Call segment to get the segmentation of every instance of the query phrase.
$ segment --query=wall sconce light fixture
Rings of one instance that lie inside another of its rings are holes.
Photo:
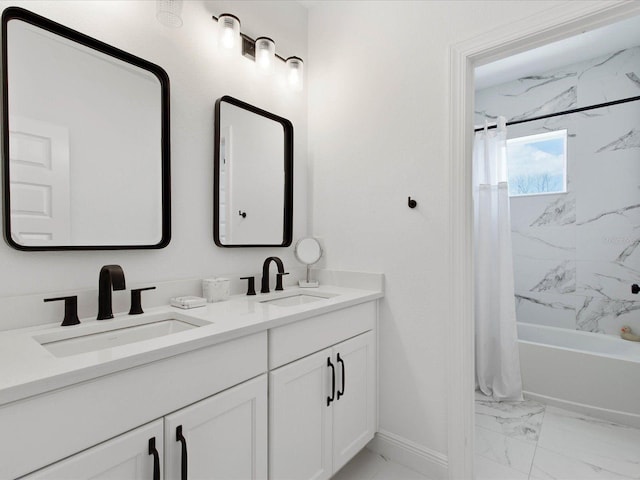
[[[240,21],[236,16],[229,14],[223,14],[218,17],[217,21],[219,26],[219,41],[221,46],[225,49],[230,50],[234,50],[240,41]]]
[[[224,13],[218,17],[212,16],[213,20],[217,22],[219,26],[219,31],[220,45],[224,48],[233,49],[238,41],[241,39],[242,45],[242,55],[249,59],[254,61],[262,72],[267,73],[271,73],[274,68],[275,60],[277,59],[285,63],[288,70],[288,83],[294,91],[300,91],[303,89],[304,67],[304,62],[300,57],[293,56],[286,59],[276,53],[275,47],[275,43],[270,37],[259,37],[255,40],[240,31],[240,20],[233,15]]]
[[[156,18],[164,26],[176,28],[181,27],[183,23],[181,15],[183,4],[183,0],[156,0]]]
[[[275,58],[275,42],[271,39],[267,37],[260,37],[255,40],[255,62],[263,73],[270,73],[273,71]]]
[[[291,88],[295,91],[300,91],[303,89],[304,67],[303,60],[298,57],[293,56],[286,59],[286,63],[288,70],[288,82]]]

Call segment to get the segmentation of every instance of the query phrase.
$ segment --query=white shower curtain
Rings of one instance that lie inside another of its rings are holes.
[[[475,220],[474,224],[475,268],[476,384],[482,392],[496,400],[522,400],[522,388],[517,339],[511,235],[507,173],[506,128],[504,116],[498,118],[498,128],[478,132],[475,137],[473,163],[473,181]]]

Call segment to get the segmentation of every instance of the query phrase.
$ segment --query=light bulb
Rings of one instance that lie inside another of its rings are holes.
[[[255,61],[259,68],[264,73],[271,73],[273,70],[275,55],[275,44],[273,40],[267,37],[259,37],[255,42]]]
[[[240,35],[240,20],[236,17],[230,14],[223,14],[218,17],[219,33],[219,40],[220,44],[224,49],[231,50],[235,49],[239,43]]]
[[[295,91],[300,91],[303,89],[304,75],[304,65],[303,60],[298,57],[290,57],[286,60],[286,64],[288,69],[288,82],[291,88]]]
[[[221,43],[223,47],[227,49],[231,49],[234,47],[235,43],[235,38],[233,30],[226,28],[225,28],[222,34]]]

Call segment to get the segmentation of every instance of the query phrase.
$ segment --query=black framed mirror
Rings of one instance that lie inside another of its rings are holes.
[[[214,241],[218,247],[258,247],[267,246],[288,247],[292,241],[293,205],[293,124],[288,120],[229,96],[222,96],[215,105],[214,202]]]
[[[20,250],[95,250],[164,248],[171,239],[170,177],[169,77],[161,67],[22,8],[8,7],[2,13],[3,162],[4,226],[5,238],[9,245]]]

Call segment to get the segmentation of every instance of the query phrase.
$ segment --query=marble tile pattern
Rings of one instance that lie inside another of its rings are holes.
[[[640,479],[640,429],[617,424],[528,400],[521,402],[496,402],[476,392],[476,411],[475,416],[476,432],[475,479],[581,480],[596,479],[606,480],[625,479]]]
[[[392,461],[384,457],[365,448],[359,453],[337,473],[331,478],[334,480],[429,480],[429,478],[402,465]]]
[[[640,281],[640,101],[511,126],[507,130],[510,138],[563,129],[568,131],[567,164],[568,193],[563,194],[514,197],[510,201],[517,313],[518,321],[618,335],[621,325],[627,325],[640,334],[640,296],[631,294],[630,285]],[[476,92],[476,124],[480,125],[503,115],[509,120],[519,120],[579,107],[640,95],[640,46],[618,51],[559,69],[522,78]]]

